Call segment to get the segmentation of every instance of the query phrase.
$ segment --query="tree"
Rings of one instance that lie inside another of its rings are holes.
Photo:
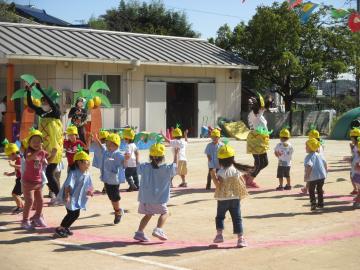
[[[194,31],[190,23],[188,23],[185,13],[167,10],[161,1],[153,1],[148,4],[145,2],[141,3],[136,0],[126,2],[121,0],[118,7],[119,8],[107,10],[105,14],[97,18],[91,18],[89,22],[90,26],[102,30],[105,24],[106,29],[110,30],[126,32],[145,33],[151,34],[166,35],[190,37],[198,37],[200,34]]]
[[[19,22],[19,17],[16,15],[15,10],[15,6],[12,2],[12,4],[7,4],[7,2],[3,0],[0,0],[0,21],[5,22]]]
[[[356,43],[354,36],[344,25],[331,23],[329,26],[323,19],[328,7],[323,8],[312,16],[306,24],[302,24],[296,11],[288,9],[288,2],[281,3],[274,3],[271,7],[261,6],[257,8],[257,12],[247,24],[242,23],[236,26],[229,37],[229,30],[226,26],[220,27],[215,44],[223,48],[238,54],[259,67],[258,71],[252,71],[244,74],[243,80],[248,82],[250,87],[260,90],[270,88],[280,94],[284,99],[286,111],[290,111],[292,102],[299,93],[306,91],[310,91],[314,82],[319,80],[336,78],[338,74],[345,72],[357,65],[359,47]]]

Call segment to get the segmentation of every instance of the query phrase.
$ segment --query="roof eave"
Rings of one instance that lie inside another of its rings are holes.
[[[50,56],[52,57],[47,56],[27,55],[3,55],[2,58],[0,53],[0,58],[4,59],[13,60],[28,60],[51,61],[58,61],[81,62],[87,62],[102,63],[125,64],[129,64],[131,65],[134,59],[125,60],[115,59],[104,59],[86,58],[66,57]],[[206,64],[198,63],[200,64],[192,63],[186,63],[156,62],[146,61],[148,62],[141,61],[141,65],[171,66],[191,67],[200,68],[208,68],[231,69],[238,69],[255,70],[259,68],[253,65],[231,64]]]

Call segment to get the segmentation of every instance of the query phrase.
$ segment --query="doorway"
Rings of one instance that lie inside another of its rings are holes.
[[[189,130],[188,137],[197,137],[198,135],[197,123],[198,119],[198,104],[197,83],[182,83],[168,82],[166,86],[166,128],[176,127],[176,124],[180,124],[180,127],[183,131],[187,129]]]

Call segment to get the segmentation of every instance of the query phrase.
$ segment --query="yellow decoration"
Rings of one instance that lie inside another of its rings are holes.
[[[288,129],[284,128],[280,131],[280,137],[283,138],[289,138],[291,137],[290,132]]]
[[[308,146],[312,152],[316,152],[319,148],[321,144],[320,143],[316,138],[313,138],[309,139],[306,143],[307,147]]]
[[[9,143],[5,145],[4,150],[6,156],[10,156],[10,155],[15,153],[18,152],[19,152],[19,150],[18,146],[14,143]]]
[[[220,159],[224,159],[228,158],[233,157],[235,156],[235,152],[233,148],[231,146],[227,145],[224,145],[220,147],[218,151],[217,156]]]
[[[259,99],[260,103],[260,107],[263,108],[265,107],[265,104],[263,96],[260,94],[258,94]]]
[[[33,99],[33,103],[36,107],[40,107],[41,105],[41,100],[39,99]]]
[[[124,128],[123,135],[122,133],[124,139],[126,139],[133,140],[135,137],[135,132],[134,130],[130,128],[126,128],[125,130]]]
[[[350,137],[360,137],[360,129],[358,128],[353,128],[350,132]]]
[[[269,144],[270,138],[269,140],[269,135],[264,134],[260,134],[255,131],[256,130],[251,130],[248,135],[247,140],[247,153],[252,154],[262,154],[266,153],[267,150],[269,150]]]
[[[320,134],[319,131],[315,130],[317,129],[313,129],[309,131],[308,135],[309,139],[315,138],[313,139],[318,139],[320,138]]]
[[[83,160],[90,161],[90,156],[84,151],[80,151],[78,152],[74,155],[74,159],[73,160],[75,161],[79,160]]]
[[[100,130],[99,135],[99,139],[106,139],[108,137],[109,133],[108,131],[104,130]]]
[[[157,144],[153,144],[150,148],[150,156],[157,157],[161,157],[165,155],[165,147],[164,145],[160,143],[155,143]]]
[[[106,140],[111,142],[117,145],[118,147],[120,144],[121,140],[119,135],[114,133],[112,133],[108,135],[106,139]]]
[[[172,137],[182,137],[182,132],[180,128],[176,128],[172,130]]]
[[[87,104],[87,108],[90,110],[94,108],[94,100],[92,99],[90,99]]]
[[[214,137],[220,138],[221,136],[220,130],[218,129],[214,129],[211,131],[211,135],[209,136]]]
[[[99,107],[101,105],[101,101],[100,97],[96,96],[93,98],[94,103],[94,107]]]
[[[78,135],[78,130],[76,126],[69,126],[66,131],[66,134],[69,135]]]
[[[29,139],[30,141],[31,137],[36,136],[40,136],[41,138],[42,139],[43,139],[43,135],[42,132],[36,129],[32,129],[28,134],[26,141],[29,142]]]

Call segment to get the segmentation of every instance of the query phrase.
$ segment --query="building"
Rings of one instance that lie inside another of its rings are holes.
[[[21,87],[20,74],[32,74],[45,86],[52,86],[62,93],[61,107],[65,109],[70,107],[70,102],[74,91],[88,87],[96,80],[105,80],[112,91],[107,95],[113,105],[112,109],[103,109],[103,128],[120,127],[126,125],[136,126],[139,130],[156,131],[163,130],[178,123],[184,128],[189,128],[191,137],[199,137],[201,125],[216,125],[216,120],[220,116],[236,120],[240,119],[241,105],[241,70],[246,69],[257,69],[252,64],[201,39],[151,35],[37,25],[5,23],[0,23],[0,97],[5,95],[5,85],[7,89],[7,95],[11,96],[13,91]],[[16,115],[8,110],[9,124]]]

